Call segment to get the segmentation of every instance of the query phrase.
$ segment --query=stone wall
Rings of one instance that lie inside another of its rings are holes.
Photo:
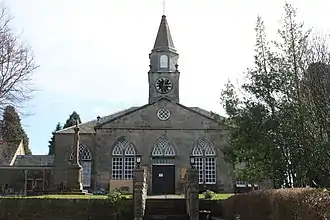
[[[199,202],[199,210],[207,210],[211,211],[212,216],[217,217],[224,218],[224,215],[223,204],[225,200],[212,200],[200,199]]]
[[[133,219],[132,200],[121,200],[114,206],[110,204],[108,199],[56,199],[34,198],[4,198],[0,200],[0,219],[3,220],[57,220],[61,219],[62,220],[100,220],[104,219],[111,220],[124,220]]]
[[[155,144],[159,138],[165,136],[173,145],[176,154],[175,159],[175,167],[176,193],[182,193],[182,181],[180,178],[181,169],[190,166],[189,157],[198,138],[205,138],[212,143],[217,152],[217,166],[216,173],[217,181],[216,185],[219,191],[228,192],[232,192],[231,166],[225,162],[222,150],[227,144],[228,133],[225,127],[217,123],[204,114],[177,104],[163,100],[145,107],[115,120],[110,121],[94,132],[94,128],[86,129],[90,123],[85,123],[80,126],[81,129],[80,142],[91,151],[92,157],[92,189],[109,188],[109,181],[112,177],[112,152],[113,148],[119,139],[124,137],[134,145],[137,154],[141,154],[141,164],[151,168],[152,164],[152,159],[151,155]],[[68,160],[73,142],[73,133],[57,133],[55,137],[55,175],[54,179],[56,185],[66,181]],[[165,121],[158,120],[157,111],[161,108],[165,108],[171,112],[171,118]],[[149,178],[148,187],[149,192],[152,192],[152,178]]]
[[[147,172],[145,168],[138,168],[134,170],[133,175],[133,194],[134,214],[134,220],[142,220],[143,218],[146,204],[147,194]]]
[[[133,192],[133,180],[110,180],[109,189],[109,191],[118,190],[122,192],[124,191],[123,189],[127,190],[127,192],[132,194]]]
[[[198,220],[199,218],[199,195],[198,176],[198,170],[196,169],[188,169],[186,174],[185,181],[185,197],[187,205],[187,213],[190,217],[190,220]]]

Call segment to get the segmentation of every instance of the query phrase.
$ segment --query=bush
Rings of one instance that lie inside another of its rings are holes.
[[[266,190],[261,190],[243,194],[236,195],[224,200],[224,210],[226,219],[231,220],[280,220],[284,219],[301,220],[324,220],[330,218],[330,210],[328,210],[330,203],[330,196],[329,192],[321,190],[308,188],[294,188],[292,189]]]
[[[122,196],[120,192],[116,190],[112,190],[114,191],[110,191],[108,195],[108,198],[111,203],[114,203],[121,199]]]
[[[127,197],[123,196],[121,192],[118,190],[112,190],[114,191],[110,191],[108,195],[108,199],[109,203],[113,210],[115,210],[116,215],[120,216],[118,217],[123,217],[129,215],[131,211],[131,210],[127,208],[127,202],[124,201],[127,200]]]
[[[215,193],[213,191],[207,190],[203,193],[205,199],[212,199],[214,197]]]

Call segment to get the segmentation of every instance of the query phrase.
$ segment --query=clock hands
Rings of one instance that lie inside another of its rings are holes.
[[[157,90],[162,93],[166,93],[170,91],[172,87],[172,82],[168,79],[165,78],[161,78],[157,80],[156,85]]]

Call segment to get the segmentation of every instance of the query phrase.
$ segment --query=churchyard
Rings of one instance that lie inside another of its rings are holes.
[[[221,101],[227,117],[195,107],[188,107],[179,103],[179,83],[178,54],[174,46],[165,15],[163,15],[154,47],[149,56],[150,62],[148,75],[149,103],[141,107],[132,107],[120,112],[85,123],[80,122],[80,116],[74,111],[62,128],[60,122],[51,136],[48,155],[33,155],[29,147],[29,139],[22,126],[16,107],[22,105],[16,100],[29,101],[28,90],[15,89],[8,93],[13,88],[25,88],[25,83],[39,66],[34,63],[34,56],[25,56],[31,52],[31,47],[22,47],[7,25],[11,19],[3,8],[0,20],[2,42],[13,42],[2,44],[2,51],[7,53],[5,57],[15,57],[10,65],[6,62],[0,62],[2,79],[6,77],[13,80],[3,80],[0,92],[3,103],[0,149],[0,220],[153,220],[157,219],[186,220],[222,219],[233,220],[330,220],[330,193],[327,189],[330,185],[330,150],[329,108],[330,86],[330,58],[329,39],[311,35],[295,17],[297,12],[291,5],[286,3],[284,9],[283,25],[278,29],[279,39],[268,41],[263,20],[257,17],[254,65],[245,74],[248,83],[236,86],[228,81],[221,93]],[[129,188],[131,193],[124,193],[115,190],[99,195],[91,191],[100,186],[107,188]],[[252,190],[233,194],[220,192],[235,192],[239,184]],[[18,193],[25,196],[5,196],[4,193]],[[121,137],[123,130],[132,138]],[[247,98],[241,98],[242,91]],[[83,142],[90,144],[86,147]]]

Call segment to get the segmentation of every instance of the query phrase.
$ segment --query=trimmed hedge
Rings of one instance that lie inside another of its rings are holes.
[[[77,199],[35,198],[21,198],[0,198],[0,220],[46,220],[79,220],[83,219],[96,220],[104,219],[111,220],[120,220],[133,219],[133,202],[129,199],[121,199],[115,202],[112,202],[108,199]]]
[[[309,188],[292,188],[290,189],[266,190],[259,190],[248,193],[235,195],[223,201],[223,205],[226,219],[229,220],[300,220],[323,220],[330,219],[330,192]]]

